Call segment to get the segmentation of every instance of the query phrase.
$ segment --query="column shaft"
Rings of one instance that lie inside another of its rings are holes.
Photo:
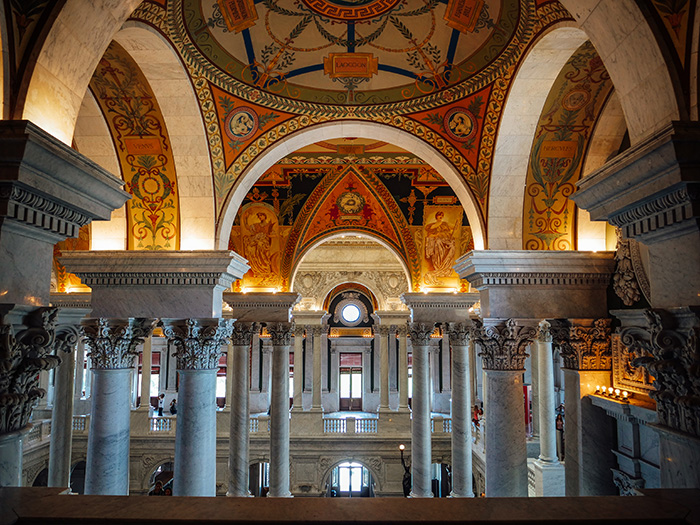
[[[313,373],[312,396],[312,410],[322,410],[322,352],[321,335],[322,333],[320,325],[313,327]]]
[[[408,374],[407,329],[405,325],[399,328],[399,358],[398,362],[399,372],[399,402],[398,406],[400,411],[408,411]]]
[[[148,411],[150,408],[150,389],[151,379],[152,357],[152,337],[147,337],[144,342],[142,349],[142,367],[141,390],[139,409]]]
[[[303,353],[304,331],[303,327],[300,326],[295,329],[294,336],[294,361],[293,410],[299,411],[303,410],[303,388],[304,384],[303,371]]]
[[[129,394],[130,390],[131,370],[127,368],[121,369],[92,369],[93,376],[91,398],[91,414],[89,427],[85,485],[85,495],[128,495],[129,487],[129,480],[130,404]]]
[[[551,463],[558,463],[556,444],[554,385],[553,369],[552,342],[550,337],[550,341],[537,340],[538,359],[539,406],[540,453],[539,458],[540,461]]]
[[[72,353],[65,354],[57,371],[54,407],[52,413],[52,424],[51,429],[48,486],[69,488],[70,482],[71,452],[72,440],[73,394],[76,354]]]
[[[270,411],[270,478],[269,497],[290,497],[289,444],[289,348],[291,341],[291,327],[285,323],[281,323],[273,327],[268,326],[273,341],[271,402]],[[318,384],[314,380],[314,388]],[[314,368],[316,362],[314,357]]]
[[[32,425],[28,424],[24,429],[1,435],[0,436],[0,488],[5,487],[18,487],[22,485],[23,441],[24,435],[31,429]]]
[[[412,354],[413,372],[412,425],[412,443],[411,447],[412,483],[411,497],[432,498],[431,467],[431,421],[429,363],[429,348],[430,336],[434,327],[413,322],[411,333],[413,350]]]
[[[235,371],[232,387],[230,432],[229,445],[229,484],[227,496],[238,497],[249,497],[249,437],[250,419],[249,396],[249,365],[250,339],[247,344],[237,344],[231,347],[229,366]]]
[[[389,327],[385,326],[379,326],[378,329],[379,334],[380,370],[380,394],[379,411],[389,411],[389,362],[388,347]]]
[[[233,394],[232,389],[233,387],[234,375],[236,371],[233,364],[233,345],[229,344],[227,349],[226,358],[226,384],[225,403],[224,408],[231,409],[232,405]]]
[[[452,348],[452,490],[451,497],[473,497],[472,476],[472,455],[471,406],[470,371],[468,349],[468,329],[465,325],[459,326],[450,326],[449,338]]]

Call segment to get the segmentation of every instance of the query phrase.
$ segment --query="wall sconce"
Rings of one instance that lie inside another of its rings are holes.
[[[632,394],[627,391],[616,388],[597,385],[596,388],[595,394],[614,399],[620,400],[627,403],[632,396]]]

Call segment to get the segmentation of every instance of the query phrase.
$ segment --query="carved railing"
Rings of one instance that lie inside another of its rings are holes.
[[[355,433],[378,433],[378,419],[372,418],[368,418],[366,419],[355,419]]]
[[[86,432],[88,428],[88,420],[89,416],[83,415],[75,415],[72,419],[72,428],[73,432],[78,433]]]
[[[323,418],[323,425],[324,433],[346,433],[347,428],[346,425],[346,420],[341,418]]]
[[[164,417],[149,417],[149,428],[150,432],[160,433],[161,432],[171,432],[173,426],[172,423],[172,418]]]
[[[436,433],[452,433],[452,418],[444,418],[439,416],[431,419],[431,432]]]

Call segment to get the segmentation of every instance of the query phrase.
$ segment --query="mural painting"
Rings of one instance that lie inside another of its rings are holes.
[[[240,232],[239,253],[243,254],[248,260],[250,267],[247,277],[247,285],[254,288],[271,288],[275,290],[279,288],[281,284],[279,272],[280,266],[280,247],[283,243],[278,222],[278,216],[274,209],[262,204],[251,204],[241,209],[240,215]]]
[[[99,64],[90,84],[90,88],[104,115],[112,136],[121,167],[122,175],[126,183],[125,188],[132,196],[127,205],[127,250],[179,250],[180,228],[179,203],[173,155],[163,117],[155,97],[144,75],[126,51],[116,43],[112,42]]]
[[[612,83],[602,61],[591,43],[586,41],[574,54],[561,71],[545,104],[545,108],[539,122],[533,145],[528,172],[524,206],[523,229],[523,248],[530,250],[575,250],[576,233],[575,228],[575,203],[569,198],[575,189],[575,184],[581,176],[582,159],[591,137],[593,127],[612,89]]]
[[[422,270],[423,284],[432,288],[446,288],[459,289],[459,279],[452,268],[457,257],[462,254],[460,243],[462,235],[463,209],[458,206],[425,206],[422,234]]]

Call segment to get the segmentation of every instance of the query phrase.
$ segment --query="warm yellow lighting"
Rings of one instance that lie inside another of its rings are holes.
[[[619,397],[620,393],[620,390],[618,389],[616,389],[614,390],[615,396]]]
[[[208,239],[200,237],[187,237],[183,235],[180,241],[180,251],[207,250],[214,250],[214,243],[213,239]]]
[[[578,251],[590,251],[594,252],[601,251],[605,251],[606,247],[605,240],[604,238],[578,238]]]
[[[91,240],[91,250],[95,251],[116,250],[124,250],[124,238],[115,238],[103,237],[99,238],[93,237]]]
[[[399,450],[401,450],[401,451],[405,450],[405,446],[404,444],[400,444],[399,446]]]

